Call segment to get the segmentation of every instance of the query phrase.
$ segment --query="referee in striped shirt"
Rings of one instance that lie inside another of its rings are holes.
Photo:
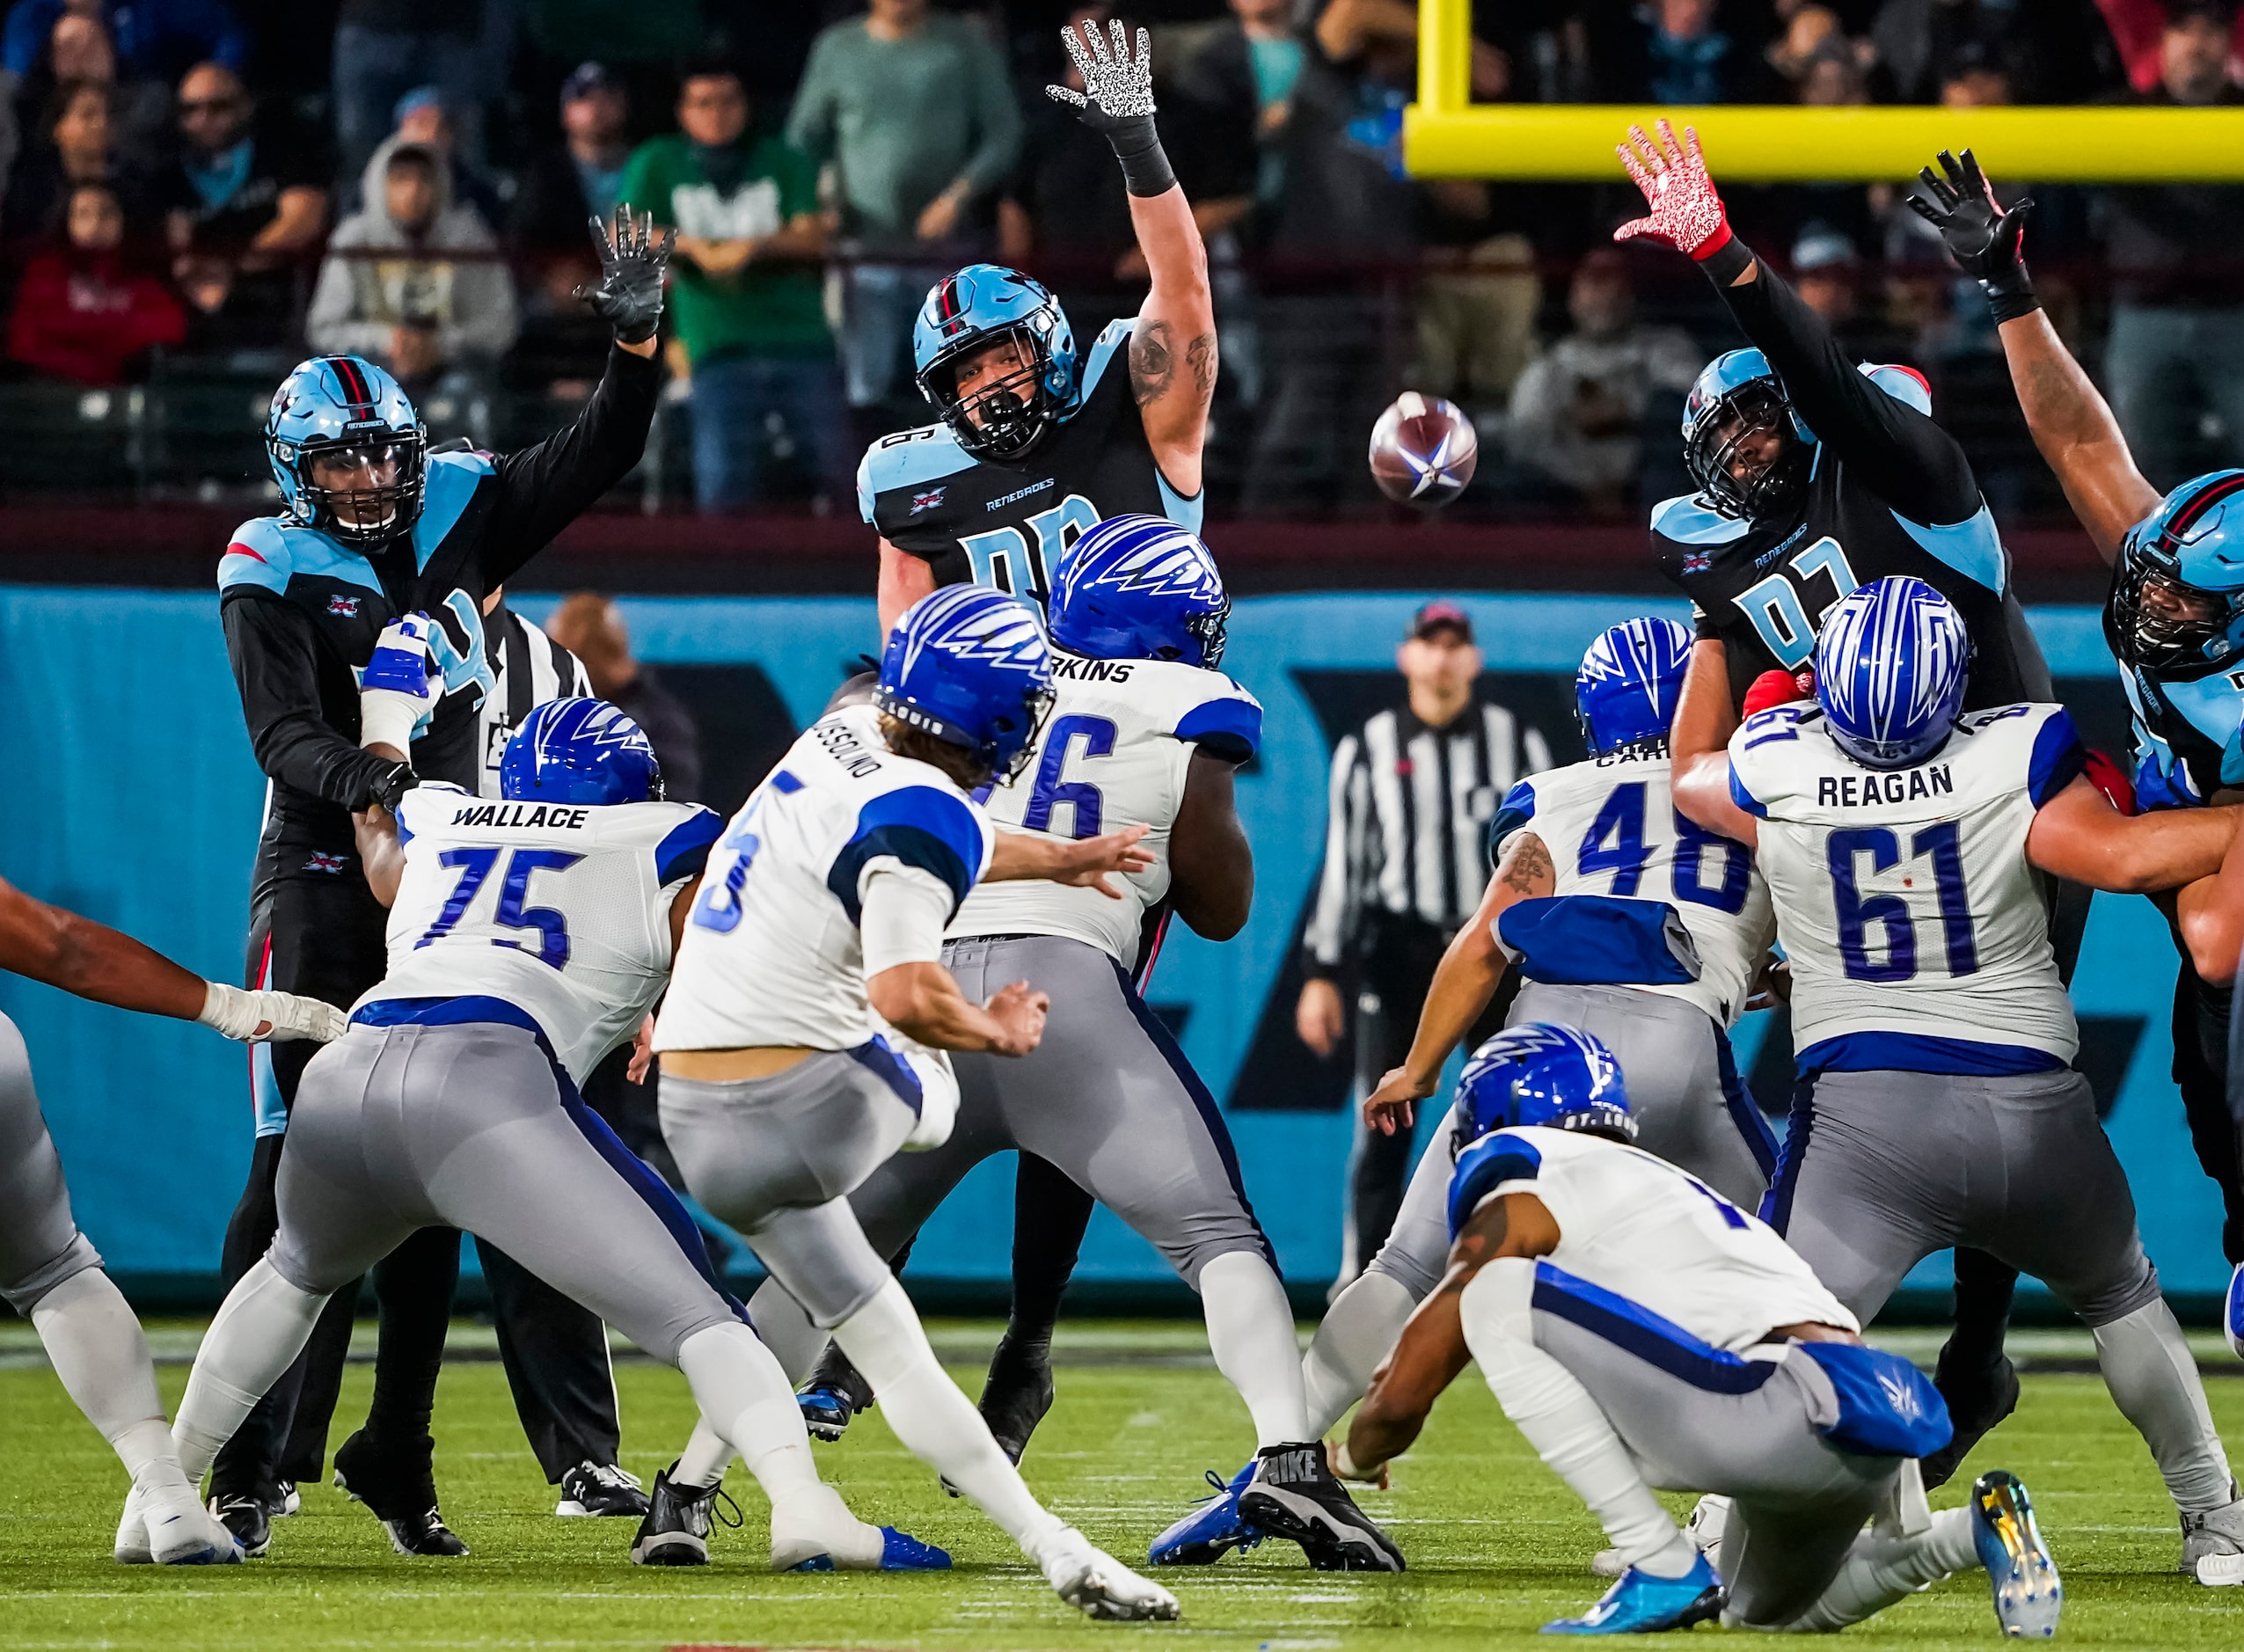
[[[1483,661],[1465,610],[1438,600],[1418,610],[1396,658],[1408,692],[1404,704],[1379,712],[1338,743],[1331,769],[1327,850],[1313,911],[1305,935],[1305,983],[1296,1012],[1303,1042],[1321,1058],[1334,1055],[1347,1032],[1342,981],[1357,982],[1355,1054],[1359,1093],[1368,1093],[1407,1054],[1419,1012],[1445,947],[1479,905],[1489,874],[1485,839],[1487,823],[1515,780],[1552,765],[1548,742],[1505,707],[1474,694]],[[1385,1240],[1397,1216],[1414,1160],[1409,1131],[1389,1137],[1366,1130],[1358,1118],[1350,1159],[1349,1204],[1340,1285],[1353,1278]],[[1500,1027],[1510,995],[1500,992],[1467,1042],[1467,1049]]]

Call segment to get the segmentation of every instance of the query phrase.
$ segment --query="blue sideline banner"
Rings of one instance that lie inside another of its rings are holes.
[[[0,588],[0,717],[15,734],[14,793],[0,814],[0,874],[23,888],[126,930],[212,976],[241,978],[249,874],[265,790],[243,731],[212,596],[191,593]],[[1328,1280],[1340,1263],[1341,1200],[1352,1123],[1344,1062],[1315,1063],[1290,1036],[1297,934],[1323,852],[1327,766],[1334,739],[1378,705],[1400,697],[1393,653],[1414,609],[1437,592],[1394,590],[1242,598],[1224,663],[1266,705],[1265,746],[1237,788],[1258,866],[1254,917],[1239,938],[1217,947],[1173,925],[1147,993],[1224,1108],[1254,1203],[1290,1278]],[[247,1169],[252,1125],[245,1056],[200,1027],[130,1016],[0,975],[0,1007],[22,1027],[81,1224],[120,1273],[216,1276],[223,1232]],[[2197,1168],[2168,1072],[2174,957],[2164,922],[2146,900],[2098,896],[2072,989],[2087,1034],[2084,1060],[2134,1186],[2145,1241],[2170,1291],[2211,1294],[2225,1286],[2217,1191]],[[870,600],[821,597],[639,597],[622,602],[637,649],[693,707],[708,742],[707,801],[730,808],[874,640]],[[1583,647],[1604,625],[1648,611],[1685,618],[1681,606],[1636,596],[1483,596],[1464,597],[1488,662],[1485,691],[1542,734],[1560,762],[1580,753],[1571,720],[1571,675]],[[1011,1158],[985,1164],[928,1227],[910,1265],[914,1276],[991,1281],[1005,1274],[1011,1238]],[[2124,743],[2123,709],[2094,610],[2061,608],[2030,615],[2064,695],[2091,741],[2117,751]],[[1167,1277],[1158,1255],[1102,1210],[1085,1246],[1082,1277],[1122,1283]],[[1757,1014],[1736,1034],[1740,1064],[1778,1109],[1789,1073],[1787,1034]],[[521,596],[521,611],[542,619],[552,599]],[[1946,1264],[1933,1261],[1911,1283],[1940,1285]]]

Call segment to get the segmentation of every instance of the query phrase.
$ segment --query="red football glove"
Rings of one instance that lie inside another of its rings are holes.
[[[1669,121],[1657,121],[1657,143],[1637,125],[1628,128],[1628,143],[1616,149],[1628,173],[1642,193],[1651,211],[1647,216],[1626,223],[1612,232],[1616,243],[1643,238],[1703,260],[1721,251],[1732,238],[1723,204],[1707,172],[1695,129],[1686,127],[1679,143]]]
[[[2097,749],[2087,749],[2084,770],[2086,776],[2120,814],[2131,816],[2138,812],[2133,785],[2129,776],[2108,756]]]
[[[1774,669],[1760,675],[1749,688],[1743,698],[1743,715],[1748,718],[1773,707],[1812,698],[1816,683],[1812,668],[1804,666],[1794,672]]]

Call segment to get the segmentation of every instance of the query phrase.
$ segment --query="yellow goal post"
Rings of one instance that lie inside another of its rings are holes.
[[[1619,181],[1625,176],[1613,150],[1632,121],[1648,127],[1659,117],[1697,128],[1716,179],[1738,182],[1898,182],[1911,179],[1941,150],[1974,149],[1992,178],[2036,182],[2244,181],[2244,106],[2181,108],[2169,106],[1730,106],[1667,107],[1610,105],[1473,104],[1469,90],[1471,0],[1421,0],[1417,100],[1403,111],[1404,166],[1412,175],[1539,181]]]

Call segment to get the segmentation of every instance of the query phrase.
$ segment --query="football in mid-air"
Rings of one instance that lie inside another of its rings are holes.
[[[1370,438],[1369,464],[1375,483],[1389,499],[1425,507],[1439,507],[1457,498],[1473,477],[1477,461],[1477,435],[1473,425],[1458,406],[1445,399],[1407,391],[1379,416]]]

